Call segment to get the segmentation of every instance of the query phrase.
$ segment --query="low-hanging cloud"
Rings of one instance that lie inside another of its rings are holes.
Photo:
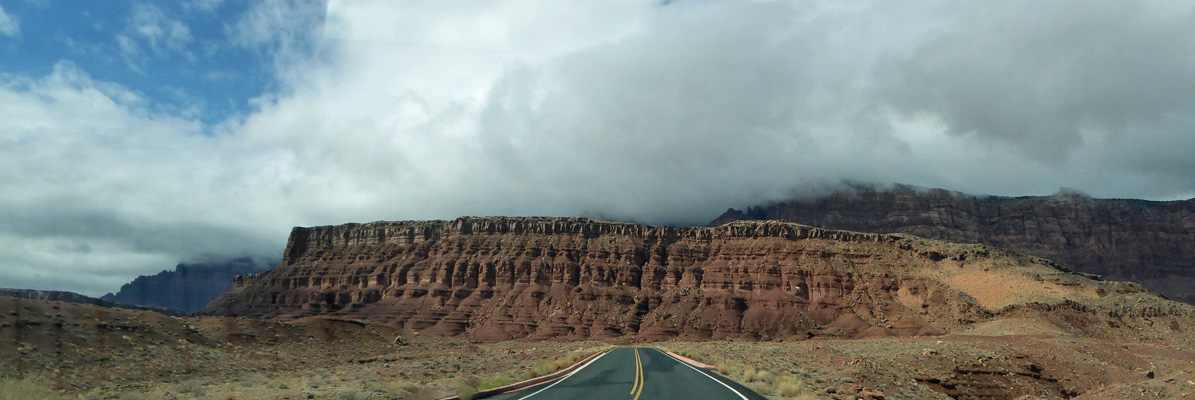
[[[114,83],[93,80],[79,67],[66,62],[44,77],[3,76],[0,82],[0,182],[0,273],[8,286],[57,287],[97,295],[127,280],[201,254],[276,255],[290,226],[402,219],[452,218],[462,215],[582,215],[659,224],[705,223],[724,209],[783,197],[802,187],[843,180],[913,184],[992,194],[1047,194],[1064,185],[1101,197],[1183,198],[1195,196],[1195,73],[1193,6],[1172,2],[826,3],[822,2],[618,1],[583,4],[550,1],[460,2],[333,1],[328,4],[274,0],[256,3],[241,20],[228,23],[229,44],[272,53],[280,87],[254,100],[255,108],[215,126],[156,111],[149,100]]]

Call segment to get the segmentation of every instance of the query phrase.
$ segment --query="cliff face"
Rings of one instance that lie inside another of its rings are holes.
[[[178,264],[173,271],[163,271],[153,276],[141,276],[129,283],[122,286],[120,292],[103,295],[102,300],[123,304],[174,309],[189,314],[194,313],[202,309],[211,301],[230,288],[236,276],[262,272],[277,264],[276,262],[261,261],[244,257],[219,261]]]
[[[822,198],[788,201],[741,211],[731,209],[709,224],[713,226],[736,220],[782,220],[831,229],[885,233],[907,233],[927,238],[964,243],[983,243],[1049,259],[1079,271],[1106,276],[1110,279],[1135,281],[1172,299],[1195,304],[1195,200],[1163,202],[1117,199],[1097,199],[1066,189],[1047,197],[1015,197],[974,196],[938,189],[930,190],[905,186],[885,190],[857,187],[843,190]]]
[[[1053,269],[1037,261],[1016,260],[981,246],[956,245],[895,236],[832,231],[776,221],[738,222],[711,228],[667,228],[566,218],[463,218],[452,221],[384,222],[293,229],[281,266],[262,274],[238,277],[235,286],[210,304],[201,314],[286,319],[324,314],[372,320],[396,326],[447,335],[461,335],[484,340],[519,338],[584,338],[617,336],[715,338],[733,337],[764,338],[825,334],[849,337],[930,334],[986,318],[1005,307],[1018,305],[1006,295],[991,303],[967,291],[969,279],[946,281],[943,274],[1031,268],[1037,283],[1079,279],[1082,283],[1058,284],[1067,290],[1033,299],[1053,304],[1068,298],[1097,298],[1096,293],[1132,293],[1136,289],[1095,282]]]

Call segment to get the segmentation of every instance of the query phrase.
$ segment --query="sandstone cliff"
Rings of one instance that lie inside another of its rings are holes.
[[[214,301],[200,314],[282,319],[329,315],[358,318],[444,335],[461,335],[483,340],[519,338],[577,338],[630,336],[642,339],[673,337],[702,338],[744,337],[761,339],[821,335],[847,337],[934,334],[988,319],[1001,312],[1024,312],[1036,307],[1084,308],[1074,312],[1108,318],[1130,315],[1164,316],[1191,311],[1146,294],[1132,284],[1098,282],[1050,267],[1046,262],[976,245],[958,245],[908,237],[834,231],[776,221],[743,221],[710,228],[667,228],[569,218],[462,218],[452,221],[381,222],[293,229],[281,266],[261,274],[238,277],[234,287]],[[1004,282],[996,291],[984,286],[995,278]]]
[[[276,265],[277,261],[259,260],[248,257],[178,264],[173,271],[163,271],[154,275],[141,276],[129,283],[122,286],[118,293],[109,293],[102,297],[103,300],[123,304],[174,309],[188,314],[197,312],[203,308],[212,300],[231,287],[235,276],[262,272]]]
[[[883,233],[907,233],[927,238],[964,243],[983,243],[1049,259],[1066,267],[1116,280],[1135,281],[1172,299],[1195,304],[1195,200],[1161,202],[1124,199],[1095,199],[1067,188],[1050,197],[1014,197],[974,196],[945,190],[898,186],[888,189],[854,186],[823,197],[786,201],[742,211],[732,209],[713,221],[710,227],[737,220],[782,220],[824,228]]]

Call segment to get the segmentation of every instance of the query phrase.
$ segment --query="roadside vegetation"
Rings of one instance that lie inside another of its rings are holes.
[[[717,372],[738,382],[760,394],[775,399],[813,400],[818,398],[805,384],[796,371],[775,371],[764,368],[758,368],[753,365],[735,360],[725,360],[721,357],[711,355],[704,351],[687,349],[673,349],[661,346],[660,348],[703,363],[716,366]]]
[[[554,358],[546,354],[541,356],[539,361],[535,362],[530,369],[520,376],[499,374],[483,378],[475,376],[470,376],[460,379],[453,392],[460,400],[472,400],[479,392],[508,385],[522,380],[531,379],[556,372],[573,365],[591,355],[609,350],[616,346],[599,344],[567,352],[560,356]]]
[[[569,352],[563,356],[552,360],[542,360],[534,364],[531,370],[522,378],[530,379],[550,374],[572,365],[591,355],[612,349],[616,346],[603,344]]]
[[[31,378],[19,379],[5,378],[0,380],[0,400],[52,399],[63,398],[60,394],[45,385],[38,380]]]

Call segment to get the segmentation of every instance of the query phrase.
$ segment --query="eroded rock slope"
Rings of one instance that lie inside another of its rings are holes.
[[[201,314],[281,319],[328,315],[365,319],[426,332],[488,340],[519,338],[579,338],[627,336],[642,339],[671,337],[700,338],[744,337],[761,339],[823,335],[846,337],[936,334],[990,319],[1003,312],[1075,312],[1087,324],[1091,318],[1169,317],[1190,312],[1182,306],[1150,295],[1134,284],[1101,282],[1053,268],[1046,261],[977,245],[958,245],[909,237],[834,231],[776,221],[742,221],[709,228],[668,228],[570,218],[462,218],[451,221],[381,222],[293,229],[281,266],[262,274],[239,276],[233,288],[211,303]],[[999,290],[990,287],[992,280],[1002,280]],[[1132,329],[1134,321],[1119,323]]]
[[[1116,280],[1131,280],[1175,300],[1195,304],[1195,200],[1161,202],[1129,199],[1095,199],[1076,191],[1064,189],[1052,196],[1024,197],[976,196],[945,190],[898,185],[890,188],[847,187],[825,196],[788,200],[741,211],[732,209],[713,221],[711,226],[738,220],[781,220],[830,229],[885,233],[907,233],[927,238],[963,243],[982,243],[1052,260],[1066,267]]]

